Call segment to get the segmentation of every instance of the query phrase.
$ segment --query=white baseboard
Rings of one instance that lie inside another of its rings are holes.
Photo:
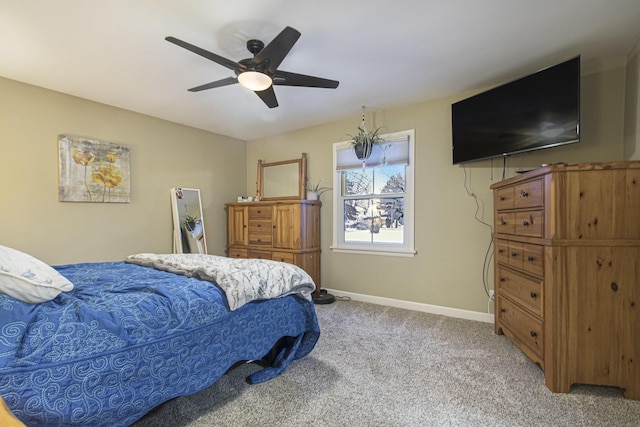
[[[458,318],[489,323],[494,323],[494,314],[452,308],[427,304],[408,301],[368,295],[348,292],[332,289],[327,289],[328,292],[337,297],[348,297],[353,300],[399,308]]]

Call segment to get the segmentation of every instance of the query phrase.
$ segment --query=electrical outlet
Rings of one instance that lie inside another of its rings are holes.
[[[494,302],[495,298],[494,290],[490,289],[492,290],[489,290],[489,300]]]

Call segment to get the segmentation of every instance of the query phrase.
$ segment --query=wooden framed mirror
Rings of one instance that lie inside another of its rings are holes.
[[[301,159],[297,159],[268,163],[258,160],[257,186],[257,197],[261,200],[305,199],[306,172],[307,162],[306,153],[302,153]]]

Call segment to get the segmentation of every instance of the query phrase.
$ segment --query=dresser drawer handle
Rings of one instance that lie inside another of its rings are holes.
[[[525,226],[525,227],[530,225],[529,221],[525,220],[524,222],[523,220],[523,226]]]
[[[506,309],[502,308],[500,310],[501,313],[506,313]]]
[[[257,214],[260,214],[261,212],[261,210],[257,210]]]
[[[502,283],[506,281],[504,277],[503,279],[501,276],[500,281]]]
[[[261,224],[259,224],[258,223],[257,228],[261,228]]]
[[[528,258],[527,258],[529,262],[533,262],[534,261],[534,257],[532,256],[528,256]]]
[[[503,226],[507,225],[507,222],[502,219],[500,219],[500,225]]]
[[[531,331],[530,334],[532,338],[536,338],[537,337],[537,333],[535,331]]]
[[[501,201],[505,201],[505,197],[504,196],[500,196],[499,199]]]
[[[522,197],[524,198],[528,197],[529,193],[528,195],[528,192],[523,190],[521,193]]]
[[[512,252],[511,255],[511,257],[515,258],[516,256],[517,258],[517,252]]]
[[[531,298],[536,299],[537,297],[537,293],[532,291],[530,294]]]
[[[502,249],[498,249],[498,253],[501,254],[505,253],[504,252],[504,250]]]

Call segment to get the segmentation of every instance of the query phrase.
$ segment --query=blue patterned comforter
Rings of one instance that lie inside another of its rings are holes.
[[[293,295],[249,303],[231,312],[221,288],[209,282],[123,262],[66,265],[55,268],[75,285],[70,293],[62,293],[52,301],[33,305],[0,294],[0,393],[16,416],[28,425],[127,426],[154,407],[174,397],[196,392],[212,384],[237,361],[261,359],[268,354],[271,366],[251,375],[252,383],[266,381],[282,372],[291,360],[303,357],[312,350],[320,334],[313,303]]]

